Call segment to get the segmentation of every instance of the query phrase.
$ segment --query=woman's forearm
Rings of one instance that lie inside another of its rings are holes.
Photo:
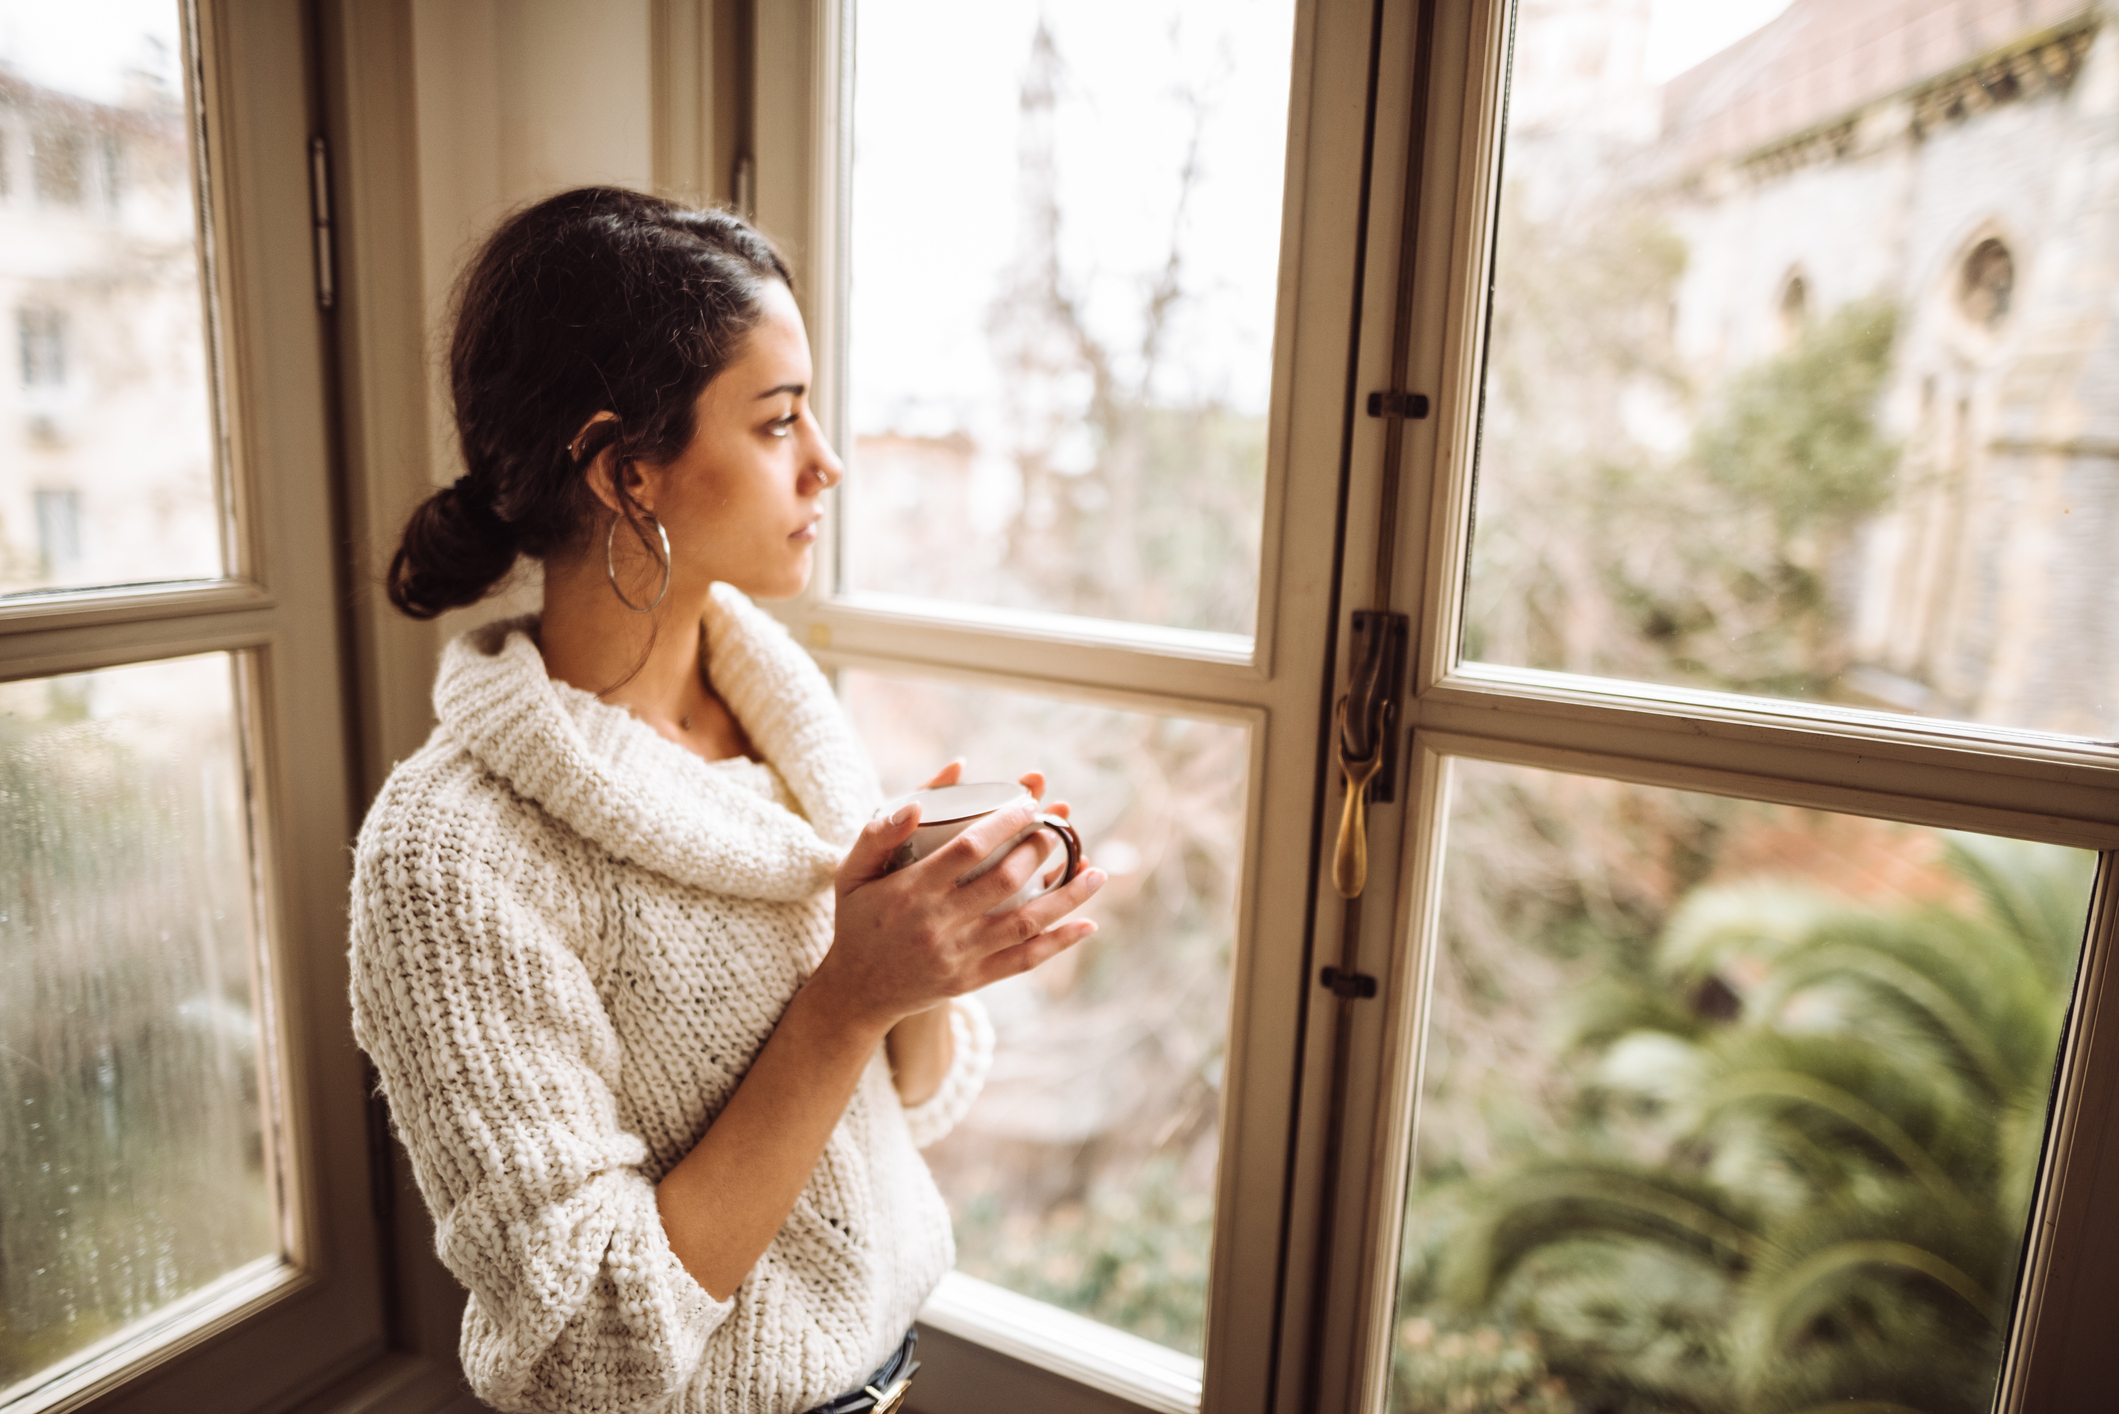
[[[729,1297],[760,1258],[792,1210],[885,1032],[872,1021],[837,1015],[816,988],[799,991],[734,1093],[695,1148],[663,1177],[657,1189],[658,1208],[672,1250],[695,1280],[717,1300]]]
[[[936,1095],[954,1060],[952,1004],[947,1002],[901,1019],[889,1032],[886,1044],[894,1084],[901,1102],[908,1108],[922,1103]]]

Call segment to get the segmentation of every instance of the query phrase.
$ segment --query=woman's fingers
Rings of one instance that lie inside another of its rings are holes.
[[[961,757],[950,762],[941,768],[921,789],[932,789],[954,785],[960,780],[965,763]]]
[[[1029,771],[1019,777],[1019,783],[1036,799],[1042,801],[1047,780],[1041,771]]]
[[[912,834],[919,822],[920,806],[915,802],[901,806],[889,816],[872,819],[860,832],[839,868],[838,881],[842,890],[875,880],[888,872],[891,856]]]
[[[1085,868],[1070,883],[1041,894],[1016,909],[986,919],[989,935],[1002,946],[1029,941],[1090,900],[1109,877],[1101,869]]]
[[[993,853],[1033,824],[1036,812],[1027,805],[995,811],[976,820],[930,856],[921,866],[959,883]]]
[[[1091,920],[1073,920],[1038,934],[1026,941],[1002,948],[986,957],[980,965],[977,985],[981,987],[1029,971],[1096,932],[1098,926]]]
[[[974,880],[959,881],[965,905],[982,913],[999,906],[1023,888],[1041,868],[1054,846],[1047,831],[1034,830],[984,873]]]

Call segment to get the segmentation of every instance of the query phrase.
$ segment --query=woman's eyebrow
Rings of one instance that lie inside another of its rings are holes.
[[[776,386],[756,396],[758,401],[783,394],[789,394],[798,397],[806,395],[807,385],[798,383],[790,383]]]

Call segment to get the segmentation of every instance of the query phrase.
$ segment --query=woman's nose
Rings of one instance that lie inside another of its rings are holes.
[[[816,453],[810,469],[820,482],[819,491],[829,489],[844,479],[844,466],[820,431],[815,440]]]

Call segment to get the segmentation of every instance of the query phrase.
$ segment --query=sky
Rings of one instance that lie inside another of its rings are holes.
[[[141,70],[158,75],[171,90],[179,89],[180,22],[178,0],[0,0],[0,62],[33,82],[98,102],[117,102],[122,96],[128,70]]]
[[[1646,61],[1647,78],[1659,84],[1751,33],[1786,10],[1791,0],[1651,0],[1650,25]]]
[[[1293,3],[1285,0],[861,0],[856,30],[849,389],[853,429],[940,435],[963,429],[987,447],[1006,437],[1002,382],[993,362],[988,318],[1018,251],[1020,92],[1033,34],[1042,16],[1066,67],[1055,128],[1063,260],[1093,329],[1122,356],[1137,340],[1145,288],[1178,236],[1189,290],[1157,390],[1172,397],[1214,396],[1242,413],[1265,411],[1278,265]],[[1659,83],[1748,34],[1783,11],[1790,0],[1649,0],[1647,74]],[[1174,202],[1190,123],[1185,92],[1204,102],[1208,116],[1191,205],[1180,221]]]

